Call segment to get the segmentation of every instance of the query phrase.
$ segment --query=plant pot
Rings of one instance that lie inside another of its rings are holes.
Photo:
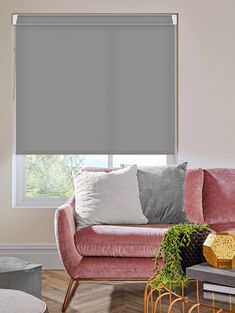
[[[203,254],[203,244],[207,237],[210,232],[211,231],[205,231],[203,232],[196,232],[192,234],[191,234],[190,238],[191,238],[190,244],[188,246],[181,249],[181,256],[182,260],[181,261],[181,265],[183,270],[186,271],[186,267],[188,267],[201,263],[206,262],[205,258]]]

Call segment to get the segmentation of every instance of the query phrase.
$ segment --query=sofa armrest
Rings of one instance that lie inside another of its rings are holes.
[[[78,266],[82,258],[82,257],[78,252],[76,248],[74,240],[74,236],[76,232],[76,226],[74,208],[71,203],[67,203],[57,209],[55,213],[55,234],[57,246],[60,256],[60,257],[65,269],[71,278],[78,279]]]

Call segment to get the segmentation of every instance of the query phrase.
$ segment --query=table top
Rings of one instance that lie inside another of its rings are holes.
[[[209,265],[206,262],[204,263],[199,264],[186,268],[186,276],[189,278],[198,280],[203,282],[204,281],[216,284],[228,286],[233,287],[235,287],[235,269],[221,269],[215,268]]]

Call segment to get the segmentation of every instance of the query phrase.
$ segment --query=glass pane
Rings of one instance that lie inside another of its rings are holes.
[[[157,166],[166,165],[167,163],[167,156],[165,155],[114,155],[113,158],[113,165],[114,167],[118,167],[123,164],[126,165],[130,165],[134,164],[143,166],[148,165],[153,165]]]
[[[107,167],[108,165],[108,156],[106,155],[83,155],[83,166],[86,167]]]
[[[69,197],[73,191],[73,173],[79,170],[83,167],[108,167],[108,155],[28,155],[26,158],[25,187],[25,194],[26,198],[56,198]],[[167,155],[113,155],[113,166],[118,167],[122,164],[129,165],[133,164],[142,165],[166,165],[167,161]]]
[[[72,194],[73,190],[73,173],[79,170],[83,167],[89,166],[106,167],[108,158],[107,155],[28,155],[26,158],[26,180],[25,184],[26,188],[26,198],[39,197],[44,198],[51,197],[55,198],[68,197]]]

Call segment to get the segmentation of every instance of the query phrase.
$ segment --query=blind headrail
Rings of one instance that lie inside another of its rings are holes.
[[[113,26],[120,25],[177,25],[177,14],[171,14],[167,15],[165,14],[128,14],[128,16],[124,14],[110,14],[107,15],[103,14],[98,15],[88,14],[83,14],[75,15],[71,14],[65,15],[49,15],[25,14],[12,14],[12,24],[16,26],[35,25],[47,26],[68,25],[115,25]]]

